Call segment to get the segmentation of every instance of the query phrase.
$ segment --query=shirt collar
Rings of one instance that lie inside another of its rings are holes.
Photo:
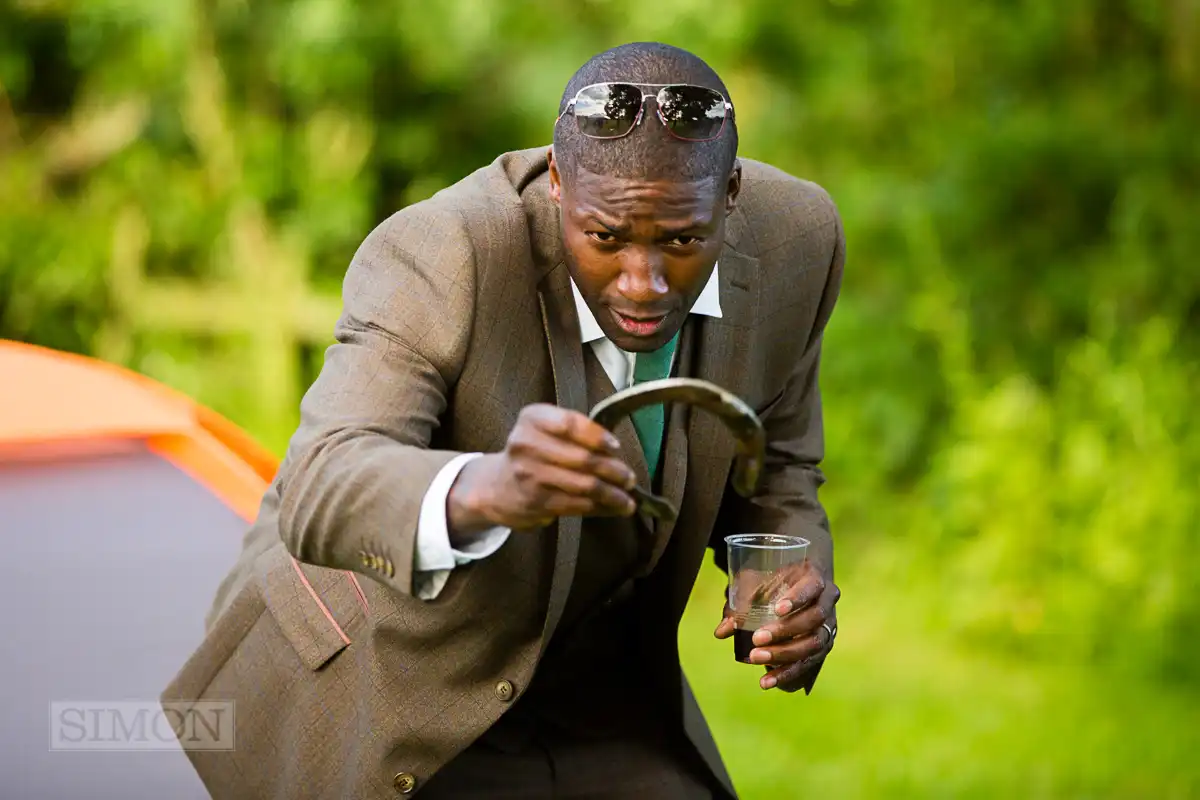
[[[716,264],[708,281],[691,309],[690,313],[718,318],[722,317],[719,293],[719,264]],[[571,286],[578,314],[582,343],[586,344],[606,337],[590,309],[584,300],[573,280],[571,280]]]

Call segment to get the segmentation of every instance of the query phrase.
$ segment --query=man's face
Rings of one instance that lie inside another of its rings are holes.
[[[550,158],[551,196],[559,205],[566,260],[573,280],[607,338],[624,351],[643,352],[662,347],[680,330],[690,310],[711,275],[723,245],[726,214],[732,211],[741,179],[738,168],[726,183],[716,179],[693,182],[651,181],[596,175],[579,167],[569,187],[563,184],[552,154]]]

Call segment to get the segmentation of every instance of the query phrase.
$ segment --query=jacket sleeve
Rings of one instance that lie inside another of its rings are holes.
[[[765,462],[759,493],[749,501],[727,489],[720,514],[725,521],[718,524],[711,542],[716,563],[727,572],[727,554],[718,533],[729,530],[766,531],[803,537],[809,541],[809,558],[828,582],[834,579],[832,538],[828,518],[818,498],[818,491],[825,481],[820,465],[824,456],[824,441],[822,407],[818,378],[823,335],[839,295],[845,258],[845,240],[841,222],[829,201],[835,223],[831,229],[827,275],[814,323],[780,400],[763,421],[766,432]]]
[[[301,561],[319,566],[360,571],[403,593],[412,593],[416,540],[423,497],[437,474],[460,453],[429,448],[440,419],[447,409],[447,398],[461,371],[472,328],[475,298],[475,263],[469,235],[458,213],[427,201],[399,212],[370,233],[355,255],[344,280],[343,312],[335,327],[335,343],[327,350],[322,371],[301,402],[301,419],[277,478],[279,534],[289,552]]]
[[[483,454],[467,453],[452,460],[438,473],[423,498],[417,528],[413,573],[413,593],[422,600],[435,600],[445,585],[452,570],[459,566],[488,557],[502,546],[512,532],[509,528],[499,526],[491,528],[461,539],[455,546],[451,544],[446,508],[449,492],[457,476],[469,461]]]

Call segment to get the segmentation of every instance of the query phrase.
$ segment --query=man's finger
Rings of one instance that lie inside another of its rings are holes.
[[[584,475],[594,475],[619,488],[627,490],[636,485],[636,476],[631,468],[621,459],[595,452],[563,438],[559,438],[535,428],[521,433],[510,442],[510,450],[513,454],[550,464]]]
[[[732,636],[736,629],[736,624],[734,620],[731,616],[725,616],[714,631],[715,638],[720,639],[726,639]]]
[[[811,691],[812,685],[812,672],[824,659],[823,655],[803,662],[782,666],[769,670],[760,680],[760,687],[765,690],[778,686],[782,689],[792,691],[802,688],[807,692]]]
[[[756,645],[765,645],[790,639],[808,636],[816,632],[832,615],[822,602],[771,623],[756,631],[753,640]]]
[[[530,420],[541,430],[556,437],[569,441],[594,452],[615,455],[620,452],[620,442],[614,434],[581,413],[555,406],[531,406]]]
[[[804,570],[776,604],[776,613],[782,616],[804,609],[816,602],[821,596],[825,589],[825,581],[811,565],[806,565]]]
[[[539,502],[537,509],[512,509],[513,518],[523,520],[519,523],[511,523],[510,528],[526,530],[536,530],[556,522],[559,518],[575,516],[606,517],[628,516],[632,514],[635,507],[616,508],[598,504],[592,497],[555,492]]]
[[[769,647],[755,647],[750,654],[751,663],[764,665],[777,664],[790,664],[808,659],[825,652],[826,633],[823,628],[816,633]]]
[[[587,516],[594,515],[596,511],[596,503],[592,498],[585,496],[556,493],[543,501],[538,508],[537,513],[548,513],[555,519],[562,517],[575,516]]]
[[[581,510],[574,513],[590,514],[594,510],[598,511],[605,510],[630,514],[636,511],[636,503],[627,492],[595,476],[577,472],[548,464],[538,466],[538,473],[534,478],[543,495],[536,499],[536,505],[560,517],[568,513],[560,510],[567,506]],[[557,495],[568,495],[574,498],[585,498],[591,501],[590,505],[582,506]]]

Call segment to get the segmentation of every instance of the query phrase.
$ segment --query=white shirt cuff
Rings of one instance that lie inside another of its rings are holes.
[[[443,588],[454,567],[491,556],[507,539],[512,530],[504,527],[490,528],[461,541],[458,548],[450,546],[447,517],[447,498],[452,485],[465,465],[482,453],[467,453],[455,457],[442,468],[431,483],[423,499],[419,517],[413,569],[414,590],[418,597],[425,600],[434,600]]]

